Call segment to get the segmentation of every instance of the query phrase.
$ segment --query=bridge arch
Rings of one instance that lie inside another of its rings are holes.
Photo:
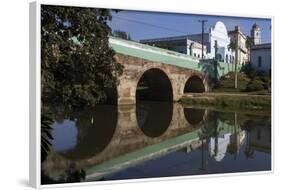
[[[150,68],[146,69],[138,75],[137,80],[136,91],[135,96],[136,100],[144,100],[161,101],[172,102],[173,100],[173,87],[172,82],[168,76],[169,76],[163,69],[155,67]]]
[[[173,90],[172,83],[170,79],[164,70],[156,67],[152,67],[145,70],[139,74],[138,79],[135,96],[136,100],[136,117],[138,126],[145,135],[149,137],[158,137],[164,134],[170,125],[172,119],[173,111]],[[161,112],[161,115],[158,113]]]
[[[202,76],[194,75],[193,75],[189,77],[185,83],[185,85],[183,91],[185,93],[201,93],[206,91],[205,85],[204,84],[204,80]]]
[[[139,91],[140,90],[139,85],[143,78],[148,78],[152,81],[150,85],[156,89],[155,92],[158,92],[159,97],[152,95],[150,99],[158,101],[178,101],[182,96],[184,94],[185,84],[191,82],[191,87],[194,81],[194,77],[199,77],[201,84],[203,83],[201,90],[203,92],[208,91],[208,80],[207,75],[201,72],[190,69],[183,69],[179,67],[167,64],[160,63],[121,54],[117,54],[116,58],[118,62],[122,64],[124,67],[122,75],[118,77],[118,84],[117,88],[118,94],[118,105],[123,105],[136,104],[136,99],[140,96]],[[157,83],[157,85],[153,85],[152,83]],[[187,82],[189,78],[189,82]]]

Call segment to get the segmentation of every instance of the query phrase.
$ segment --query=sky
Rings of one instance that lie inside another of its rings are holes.
[[[138,41],[144,39],[163,37],[177,36],[191,34],[201,33],[201,23],[197,20],[209,20],[205,25],[205,33],[218,21],[222,21],[226,26],[227,30],[233,30],[236,25],[240,26],[242,32],[246,35],[250,35],[250,31],[254,22],[261,26],[262,35],[262,43],[267,43],[271,42],[271,19],[250,18],[240,17],[218,16],[188,14],[165,13],[157,12],[130,11],[121,11],[117,13],[112,12],[112,19],[109,25],[113,30],[121,30],[126,32],[130,35],[133,40]]]

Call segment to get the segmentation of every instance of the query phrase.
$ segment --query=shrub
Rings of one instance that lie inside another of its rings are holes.
[[[258,91],[263,90],[265,89],[264,82],[258,79],[254,79],[250,81],[247,85],[245,91],[248,92]]]

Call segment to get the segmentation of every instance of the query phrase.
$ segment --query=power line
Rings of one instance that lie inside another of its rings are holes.
[[[171,31],[183,34],[185,34],[186,36],[187,32],[183,32],[183,31],[176,30],[169,28],[161,26],[159,26],[152,24],[136,20],[132,19],[125,18],[123,17],[113,16],[113,17],[118,19],[127,21],[139,24],[146,25],[152,27],[163,29],[169,31]]]

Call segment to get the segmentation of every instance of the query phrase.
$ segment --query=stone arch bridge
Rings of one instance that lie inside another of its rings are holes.
[[[109,39],[109,45],[116,53],[116,60],[124,66],[123,73],[119,78],[119,83],[117,87],[118,101],[118,105],[131,104],[135,104],[138,93],[137,89],[141,89],[142,83],[145,83],[151,90],[149,97],[151,100],[178,101],[184,93],[193,92],[198,92],[200,93],[209,91],[210,77],[215,70],[211,61],[200,62],[200,59],[172,51],[138,43],[138,42],[129,41],[117,38],[111,37]],[[224,63],[219,63],[219,66],[216,71],[220,77],[233,69],[232,65]]]

